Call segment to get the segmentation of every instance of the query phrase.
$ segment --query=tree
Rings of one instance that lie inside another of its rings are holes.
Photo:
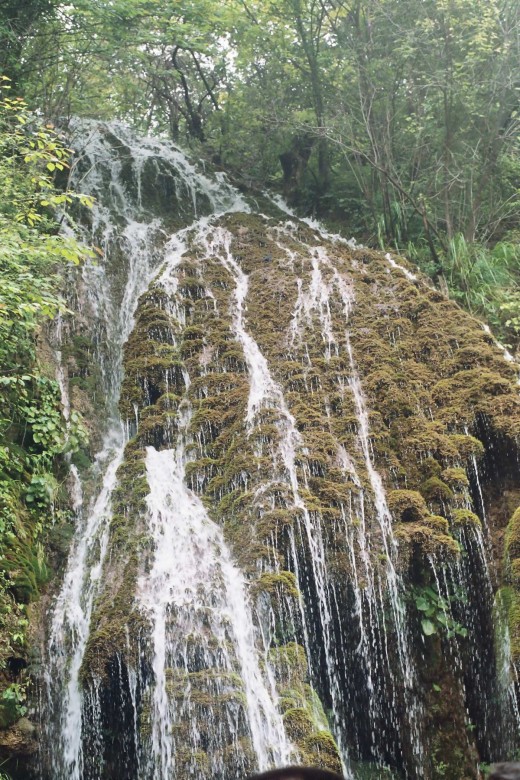
[[[54,0],[4,0],[0,9],[0,38],[2,45],[0,52],[0,73],[11,79],[13,84],[17,84],[22,64],[22,52],[28,40],[35,32],[37,27],[42,24],[43,20],[52,16],[55,9]]]

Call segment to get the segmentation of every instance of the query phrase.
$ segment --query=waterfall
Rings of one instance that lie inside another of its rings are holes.
[[[368,478],[371,495],[381,532],[381,540],[386,560],[386,585],[391,604],[399,647],[398,659],[401,669],[401,676],[393,680],[393,684],[403,686],[406,696],[409,725],[414,741],[414,751],[418,757],[421,753],[421,739],[417,727],[419,720],[419,705],[415,695],[416,683],[407,630],[401,588],[395,568],[396,543],[393,537],[391,516],[387,505],[381,477],[374,466],[370,443],[370,431],[365,400],[353,355],[348,327],[352,308],[355,303],[353,294],[344,278],[340,275],[323,247],[306,244],[299,239],[300,253],[306,254],[310,259],[312,270],[309,288],[305,293],[302,281],[298,279],[298,297],[291,324],[291,342],[303,340],[303,323],[312,327],[312,313],[316,313],[325,349],[325,358],[330,361],[331,354],[340,355],[343,349],[347,354],[350,372],[348,388],[353,395],[358,423],[359,444]],[[360,623],[367,687],[370,692],[369,700],[374,720],[378,709],[389,705],[379,700],[372,681],[380,672],[381,666],[386,667],[390,677],[394,678],[386,644],[385,628],[379,619],[385,604],[376,584],[374,568],[366,547],[367,538],[364,503],[362,498],[359,513],[362,520],[358,537],[359,556],[363,569],[362,577],[370,583],[368,588],[359,589],[354,538],[350,549],[354,578],[357,613]],[[344,330],[336,335],[333,331],[331,312],[335,291],[343,310]],[[293,237],[295,225],[290,222],[276,229],[277,234]],[[311,221],[310,226],[322,235],[322,226]],[[356,484],[361,485],[360,478],[350,462]],[[286,250],[294,266],[296,256],[294,251]],[[323,232],[337,242],[344,240]],[[369,619],[366,625],[364,614],[368,612]],[[375,739],[373,749],[377,756],[377,747]],[[374,647],[380,646],[374,657]]]
[[[152,615],[154,655],[155,688],[153,698],[153,779],[166,780],[175,774],[175,750],[171,738],[170,723],[185,719],[197,724],[196,701],[190,702],[190,686],[206,669],[216,688],[214,716],[224,722],[239,721],[241,695],[245,696],[247,719],[258,767],[263,770],[271,766],[289,763],[290,750],[281,719],[274,705],[272,693],[263,678],[256,652],[255,631],[248,606],[243,577],[232,560],[221,531],[209,518],[199,498],[186,488],[184,478],[185,448],[180,442],[176,451],[148,449],[146,463],[150,491],[149,504],[151,536],[155,544],[155,557],[151,572],[139,582],[138,599],[144,609]],[[171,709],[166,691],[166,669],[186,685],[176,712]],[[189,656],[188,637],[208,634],[196,672]],[[195,754],[205,740],[196,727],[192,728],[188,737],[178,746]],[[218,761],[219,741],[209,738],[213,756],[212,777],[224,775],[225,769]],[[177,627],[173,636],[167,630],[169,622]],[[230,701],[218,706],[218,695]],[[235,742],[240,735],[240,726],[236,724]]]
[[[281,210],[277,218],[253,212],[248,201],[221,176],[203,173],[177,147],[160,139],[138,139],[124,125],[81,121],[72,126],[80,160],[74,173],[77,188],[97,198],[93,211],[66,218],[66,228],[98,248],[99,257],[79,271],[71,304],[76,320],[60,323],[58,378],[66,417],[76,404],[64,344],[89,332],[86,382],[99,446],[90,468],[70,466],[75,529],[63,580],[48,612],[41,780],[149,780],[242,778],[255,771],[299,761],[343,771],[348,780],[400,777],[432,780],[431,685],[424,672],[429,657],[446,660],[468,733],[477,719],[482,752],[490,756],[508,741],[498,735],[519,715],[508,649],[512,641],[502,621],[504,654],[484,657],[477,646],[480,616],[491,622],[494,585],[481,528],[458,529],[464,556],[451,560],[429,552],[419,573],[405,570],[406,546],[395,527],[415,528],[395,515],[389,489],[404,487],[398,459],[377,448],[374,401],[357,339],[367,328],[355,321],[360,306],[359,279],[374,284],[359,245],[327,232],[315,220],[298,221],[280,198],[267,198]],[[437,622],[466,629],[475,645],[474,651],[455,630],[431,644],[420,632],[412,593],[428,577],[444,611]],[[394,490],[415,495],[427,520],[442,527],[444,536],[417,522],[423,540],[442,539],[458,550],[448,519],[434,515],[418,491]],[[423,282],[388,254],[376,285],[389,280],[416,288]],[[484,671],[495,661],[507,712],[499,725]],[[463,465],[475,479],[482,511],[485,494],[474,453]],[[458,593],[473,588],[483,595],[464,601]],[[460,740],[472,757],[472,733]]]
[[[249,371],[250,387],[247,408],[247,425],[250,430],[257,415],[265,406],[277,411],[280,440],[277,461],[273,466],[282,465],[290,483],[294,508],[302,512],[304,532],[311,553],[312,573],[318,592],[318,606],[322,625],[328,676],[333,705],[333,713],[339,713],[339,704],[341,693],[334,670],[338,663],[333,642],[333,621],[323,541],[319,520],[313,518],[301,496],[296,464],[296,454],[303,446],[295,421],[288,408],[281,389],[272,377],[266,360],[256,342],[246,330],[244,322],[244,302],[248,287],[247,277],[233,257],[230,247],[231,234],[221,229],[213,232],[211,240],[200,236],[206,250],[211,256],[217,254],[224,267],[230,272],[235,282],[234,331],[243,348]],[[343,750],[343,762],[348,773],[348,754]],[[338,728],[334,734],[341,744],[342,733]]]
[[[85,704],[82,699],[80,676],[92,612],[107,549],[112,494],[117,482],[117,471],[123,460],[126,433],[117,409],[122,377],[123,346],[133,326],[133,316],[139,297],[147,288],[160,263],[173,254],[163,249],[167,225],[150,217],[142,203],[141,178],[146,161],[165,163],[179,198],[189,195],[193,215],[197,216],[199,201],[214,214],[249,208],[241,196],[222,179],[214,181],[197,171],[180,150],[155,139],[136,141],[123,125],[114,124],[106,126],[83,120],[74,127],[75,144],[80,146],[83,166],[75,172],[78,186],[99,201],[93,210],[90,228],[76,228],[83,239],[101,246],[105,262],[87,262],[83,270],[83,280],[94,325],[93,339],[97,347],[105,401],[106,424],[102,448],[96,457],[94,470],[99,476],[99,487],[89,506],[78,507],[76,536],[73,541],[61,590],[51,613],[46,680],[48,710],[58,714],[45,725],[53,777],[74,780],[83,779],[82,723]],[[131,174],[138,183],[137,203],[124,179],[126,174],[120,149],[125,150],[130,159]],[[118,253],[122,256],[124,282],[119,290],[110,260]],[[68,400],[62,370],[59,366],[61,393]],[[184,251],[182,240],[177,238],[178,255]]]

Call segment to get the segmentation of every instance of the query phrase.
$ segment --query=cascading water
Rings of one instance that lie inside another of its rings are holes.
[[[185,447],[180,442],[177,450],[148,450],[146,462],[150,490],[149,503],[151,535],[155,543],[155,558],[151,571],[139,584],[138,599],[145,611],[151,615],[154,650],[153,747],[150,776],[162,780],[175,776],[175,756],[181,749],[195,755],[204,743],[211,757],[211,777],[225,777],[226,769],[220,751],[223,740],[229,739],[236,755],[234,765],[236,773],[245,773],[251,769],[240,750],[239,736],[251,739],[258,768],[265,770],[271,765],[288,764],[291,753],[280,716],[274,705],[273,694],[264,681],[257,657],[255,633],[247,603],[243,578],[231,559],[221,531],[209,518],[199,498],[186,488],[184,480]],[[197,713],[197,697],[191,698],[191,686],[206,673],[208,686],[214,686],[215,704],[220,696],[224,703],[216,707],[212,715],[222,721],[216,734],[205,735]],[[184,720],[199,725],[191,728],[188,735],[177,741],[171,737],[171,724]],[[189,642],[192,636],[203,637],[207,633],[209,638],[196,660],[190,657]],[[175,684],[183,687],[174,707],[168,702],[166,670]],[[175,634],[168,630],[169,625],[175,626]]]
[[[317,599],[325,646],[325,655],[331,695],[333,713],[338,713],[341,694],[334,669],[338,662],[332,640],[333,630],[333,621],[322,534],[318,521],[314,521],[301,496],[296,465],[296,454],[303,446],[293,417],[288,409],[281,390],[271,375],[267,362],[255,341],[245,329],[244,320],[244,302],[249,284],[246,276],[232,255],[230,248],[231,234],[221,229],[213,232],[210,240],[199,235],[209,255],[216,255],[235,280],[235,295],[234,328],[236,337],[242,345],[249,371],[250,383],[246,421],[249,428],[254,424],[255,418],[262,409],[267,407],[276,410],[280,437],[279,449],[274,467],[281,465],[284,469],[291,487],[294,508],[300,512],[303,518],[303,532],[309,547],[312,564],[312,576],[317,589]],[[344,750],[343,755],[344,765],[348,767],[348,756]],[[341,731],[336,728],[336,736],[341,746]]]
[[[386,575],[387,585],[399,647],[398,659],[401,669],[401,676],[392,683],[403,686],[410,726],[414,741],[414,751],[418,757],[421,753],[420,736],[416,729],[419,722],[415,692],[415,679],[407,635],[402,597],[394,563],[396,547],[392,532],[392,520],[388,508],[381,478],[374,466],[370,446],[370,435],[366,405],[352,351],[348,327],[351,309],[354,304],[353,294],[334,266],[323,247],[313,247],[302,244],[302,251],[310,256],[312,267],[311,283],[307,293],[302,292],[302,282],[298,280],[299,294],[291,328],[292,338],[298,335],[301,342],[302,335],[299,321],[303,313],[311,323],[312,311],[316,312],[325,348],[325,356],[330,359],[332,349],[339,355],[341,336],[350,367],[349,387],[354,399],[358,422],[359,443],[368,477],[377,518],[381,529],[381,541],[387,561]],[[370,706],[374,708],[378,706],[372,680],[373,648],[367,644],[368,631],[374,631],[372,644],[380,644],[375,663],[386,665],[392,678],[394,673],[388,665],[388,657],[384,639],[385,629],[378,622],[384,603],[374,581],[374,571],[365,547],[366,531],[364,521],[359,536],[360,556],[369,585],[362,595],[356,587],[356,599],[366,666],[367,686],[370,691]],[[331,312],[333,288],[337,291],[343,311],[345,330],[343,334],[334,335],[332,327]],[[295,227],[289,223],[283,228],[278,228],[277,233],[284,233],[290,236]],[[369,614],[369,628],[364,625],[364,611]],[[326,282],[323,274],[328,271],[331,276],[330,282]],[[360,506],[360,515],[364,518],[364,507]],[[320,225],[312,224],[313,229],[319,229]],[[367,608],[362,608],[363,601],[367,601]],[[359,477],[354,473],[355,479],[359,485]],[[355,557],[352,566],[356,570]],[[374,751],[377,756],[377,749],[374,743]]]
[[[92,339],[98,346],[98,359],[103,381],[106,422],[103,447],[96,459],[95,468],[100,476],[101,486],[91,505],[78,512],[78,530],[71,550],[62,588],[52,612],[46,682],[49,711],[60,713],[46,727],[53,777],[80,780],[83,776],[82,735],[82,702],[80,672],[88,636],[91,614],[107,547],[112,493],[117,482],[117,471],[122,462],[125,444],[125,431],[117,411],[122,375],[123,346],[133,326],[133,315],[139,296],[147,287],[153,274],[163,257],[160,247],[165,235],[165,228],[159,220],[150,219],[142,201],[141,178],[145,162],[159,160],[167,169],[178,199],[187,191],[195,217],[199,200],[214,213],[248,209],[240,195],[223,181],[214,182],[198,172],[179,150],[155,140],[137,144],[123,126],[101,127],[95,123],[84,123],[75,131],[82,146],[83,169],[87,169],[78,182],[83,192],[93,195],[101,203],[94,207],[90,231],[83,229],[79,236],[101,245],[105,258],[118,254],[123,258],[122,285],[107,263],[87,263],[83,272],[84,284],[96,329]],[[126,151],[130,164],[130,173],[138,182],[137,204],[124,180],[125,165],[118,146]],[[107,188],[111,207],[106,205]]]
[[[415,697],[413,664],[408,644],[403,605],[393,561],[395,550],[390,517],[380,476],[374,468],[370,452],[368,420],[363,396],[350,345],[348,330],[336,336],[333,332],[331,316],[331,289],[324,279],[323,271],[327,270],[332,275],[331,284],[337,289],[346,329],[353,300],[346,283],[339,275],[322,247],[311,247],[300,243],[301,251],[310,257],[312,268],[309,290],[304,291],[302,279],[297,279],[298,296],[290,328],[290,343],[303,342],[302,324],[304,320],[313,328],[312,313],[316,313],[324,345],[326,359],[330,359],[332,350],[339,354],[339,342],[343,340],[350,367],[350,390],[354,398],[358,421],[359,443],[368,477],[381,534],[382,545],[387,561],[387,585],[398,643],[398,663],[402,671],[396,676],[388,657],[385,632],[381,617],[386,599],[382,594],[366,549],[363,530],[359,533],[361,557],[364,566],[363,577],[370,584],[366,589],[355,589],[357,618],[360,623],[361,643],[369,706],[372,712],[372,720],[382,719],[385,706],[381,692],[379,702],[374,687],[373,676],[381,675],[382,666],[396,689],[399,685],[404,692],[406,709],[417,767],[416,771],[420,773],[421,744],[418,729],[418,704]],[[245,327],[245,301],[249,281],[231,253],[232,234],[220,228],[207,235],[199,235],[199,241],[209,255],[216,255],[235,281],[234,333],[242,346],[249,371],[250,385],[247,409],[247,426],[251,429],[259,412],[266,407],[276,410],[280,437],[279,451],[274,453],[274,469],[282,466],[290,482],[294,507],[301,514],[298,542],[292,536],[293,564],[300,590],[305,590],[296,549],[309,547],[310,571],[304,575],[312,580],[317,604],[335,735],[341,750],[345,770],[350,777],[348,752],[345,744],[343,719],[348,708],[337,671],[341,664],[339,654],[343,649],[343,640],[335,636],[334,623],[339,621],[337,598],[327,572],[322,518],[317,514],[309,512],[300,494],[300,482],[308,490],[305,472],[298,478],[296,463],[297,453],[304,449],[303,442],[278,384],[273,380],[266,361],[257,344]],[[380,739],[372,730],[373,753],[381,759],[385,753],[377,746]],[[308,638],[309,633],[304,614],[303,625],[307,650],[312,653]],[[291,235],[291,226],[277,228],[275,233]],[[296,257],[294,251],[286,250],[294,269]],[[359,486],[360,480],[354,469],[353,477]],[[368,631],[365,622],[367,613],[370,625]],[[361,504],[360,515],[365,513]]]
[[[355,252],[357,245],[322,231],[317,223],[286,222],[290,211],[280,202],[283,220],[249,214],[249,204],[221,178],[202,175],[177,148],[157,139],[135,139],[124,126],[86,123],[76,127],[77,146],[83,148],[77,188],[97,196],[97,206],[73,228],[99,248],[103,258],[84,267],[77,304],[78,328],[91,324],[93,355],[89,371],[102,446],[75,502],[77,526],[62,587],[50,613],[46,674],[47,708],[41,776],[50,780],[161,780],[240,778],[252,771],[298,760],[344,770],[348,778],[439,778],[428,732],[432,685],[424,670],[426,656],[446,659],[462,706],[473,710],[485,756],[497,753],[502,742],[490,708],[479,707],[478,697],[491,698],[490,688],[479,681],[496,658],[468,652],[461,633],[427,645],[410,598],[427,583],[444,610],[435,616],[439,626],[464,626],[476,639],[480,612],[476,600],[466,609],[458,591],[473,585],[487,589],[481,612],[492,630],[493,589],[481,530],[466,529],[458,535],[466,557],[460,558],[446,518],[437,516],[417,492],[397,489],[398,499],[416,503],[400,517],[383,486],[403,487],[403,474],[384,448],[374,447],[373,405],[357,340],[371,330],[356,323],[360,284],[375,284]],[[508,706],[500,730],[518,717],[509,655],[495,660]],[[420,285],[415,275],[389,257],[377,284]],[[65,409],[74,404],[64,362],[59,375]],[[446,560],[431,547],[437,543],[456,557]],[[470,474],[477,466],[474,453],[463,463]],[[459,741],[471,757],[471,735]],[[464,470],[450,453],[451,472]],[[451,510],[437,503],[434,510],[448,517]],[[386,374],[376,372],[377,383],[390,381]]]

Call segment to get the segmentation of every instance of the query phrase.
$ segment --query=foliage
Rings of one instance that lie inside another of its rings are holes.
[[[515,346],[520,335],[520,302],[514,286],[519,282],[516,232],[519,226],[518,104],[520,7],[509,0],[385,0],[379,4],[368,0],[229,0],[224,4],[211,0],[180,4],[171,0],[113,0],[109,3],[77,0],[65,5],[49,0],[30,0],[20,8],[10,2],[0,16],[0,36],[12,71],[47,117],[76,114],[129,120],[136,126],[195,144],[200,154],[231,169],[248,184],[281,186],[287,197],[304,210],[321,214],[367,243],[410,252],[435,282],[444,280],[457,299],[496,328],[501,338]]]
[[[454,619],[451,609],[451,603],[456,597],[445,597],[441,595],[431,586],[415,586],[411,592],[411,599],[421,616],[421,628],[424,635],[429,636],[436,634],[443,634],[449,639],[458,636],[467,637],[467,629]]]
[[[21,717],[26,714],[27,709],[24,704],[26,697],[26,695],[22,685],[18,683],[12,683],[3,691],[1,699],[5,708],[9,708],[13,713],[15,717]]]
[[[3,77],[0,98],[0,291],[0,622],[3,640],[0,650],[0,670],[5,670],[7,658],[24,652],[26,626],[25,604],[35,598],[48,575],[44,544],[57,510],[61,455],[85,442],[85,429],[77,413],[68,423],[63,419],[58,384],[44,373],[37,356],[37,338],[41,324],[66,309],[59,292],[61,267],[69,263],[77,264],[88,251],[71,239],[57,235],[56,213],[75,200],[88,206],[92,199],[57,188],[54,177],[65,173],[70,163],[71,154],[52,127],[42,125],[32,116],[23,100],[9,97],[9,81]],[[23,690],[16,682],[5,689],[0,700],[0,715],[21,715],[23,708]]]
[[[516,342],[520,333],[520,297],[517,291],[520,280],[520,246],[512,241],[499,241],[492,248],[478,243],[468,243],[462,234],[457,234],[450,242],[444,265],[446,278],[452,296],[472,312],[485,318],[508,343]]]

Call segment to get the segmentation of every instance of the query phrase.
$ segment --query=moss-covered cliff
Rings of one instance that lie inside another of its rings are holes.
[[[136,583],[151,566],[154,551],[147,537],[145,447],[175,448],[184,404],[192,411],[186,431],[186,480],[223,532],[241,569],[246,573],[260,626],[269,626],[269,653],[286,731],[303,761],[338,769],[337,751],[329,727],[352,760],[385,764],[414,777],[417,744],[423,752],[420,762],[425,777],[476,778],[476,761],[493,758],[516,739],[508,730],[507,690],[497,702],[500,672],[493,642],[493,593],[501,582],[514,662],[518,656],[515,514],[508,527],[499,490],[515,495],[520,409],[515,370],[480,324],[425,283],[391,266],[384,255],[326,240],[305,225],[235,213],[190,236],[189,248],[172,270],[158,280],[140,300],[135,327],[125,348],[121,412],[134,429],[119,476],[102,590],[95,607],[82,673],[84,684],[100,689],[104,723],[119,716],[110,703],[115,667],[138,669],[138,739],[132,750],[144,750],[149,713],[150,657],[146,648],[147,618],[134,598]],[[182,773],[206,776],[212,757],[181,756]],[[204,686],[198,695],[198,719],[216,711],[217,699]],[[114,771],[109,754],[123,740],[117,726],[105,740],[105,762]],[[391,571],[397,577],[401,623],[391,611]],[[207,667],[196,672],[207,685],[214,673]],[[413,670],[413,692],[403,679],[409,664]],[[387,492],[384,507],[377,489],[379,475]],[[258,390],[253,384],[268,376],[269,383]],[[199,684],[191,678],[192,699]],[[263,357],[261,369],[251,363]],[[494,560],[484,563],[493,548]]]
[[[516,685],[520,651],[520,608],[518,524],[520,403],[516,368],[480,324],[394,258],[325,235],[279,211],[268,199],[259,198],[253,215],[242,197],[223,182],[196,172],[179,151],[152,139],[136,142],[123,127],[100,127],[86,141],[84,176],[100,202],[91,215],[80,216],[99,250],[99,262],[89,264],[76,283],[61,345],[63,381],[73,405],[86,416],[92,446],[73,455],[83,478],[84,495],[61,591],[49,610],[41,702],[41,755],[34,776],[51,780],[130,780],[241,777],[260,766],[295,761],[344,771],[353,778],[478,779],[478,764],[513,755],[520,746]]]

